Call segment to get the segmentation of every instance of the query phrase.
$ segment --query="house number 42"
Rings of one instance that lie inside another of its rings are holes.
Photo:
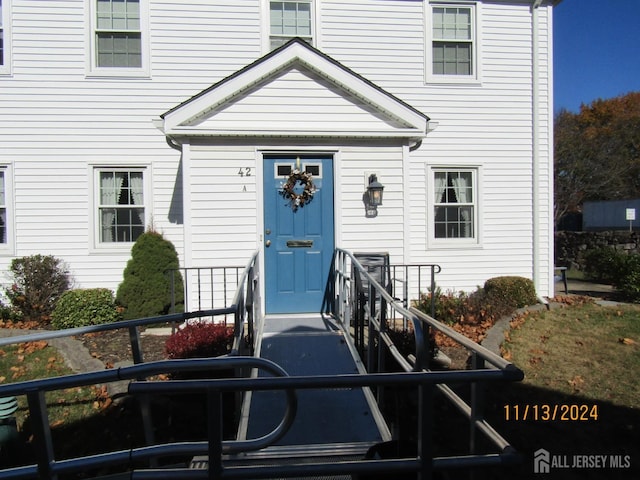
[[[241,167],[238,172],[238,175],[242,177],[247,177],[252,175],[252,168],[250,167]]]

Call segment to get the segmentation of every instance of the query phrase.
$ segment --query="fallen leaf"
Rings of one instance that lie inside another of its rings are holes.
[[[532,365],[536,365],[540,363],[543,363],[543,359],[540,357],[532,357],[531,359],[530,357],[529,363]]]
[[[633,339],[624,337],[625,338],[619,338],[618,342],[627,345],[633,345],[636,343]]]
[[[572,379],[568,381],[569,385],[573,387],[575,391],[580,389],[578,388],[584,384],[584,378],[579,375],[578,375]]]
[[[50,426],[53,428],[60,426],[64,424],[64,421],[62,420],[59,420],[52,422]]]

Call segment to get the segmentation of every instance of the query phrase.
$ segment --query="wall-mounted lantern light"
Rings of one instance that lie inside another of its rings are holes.
[[[377,175],[375,174],[370,174],[368,178],[368,183],[365,191],[363,195],[363,201],[365,205],[367,218],[373,218],[377,216],[377,207],[382,205],[383,193],[384,186],[378,182]]]
[[[369,182],[367,188],[368,202],[369,206],[375,208],[382,205],[383,193],[384,186],[378,182],[377,175],[372,173],[369,177]]]

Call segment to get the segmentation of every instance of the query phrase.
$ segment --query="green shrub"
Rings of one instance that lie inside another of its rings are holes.
[[[52,256],[34,255],[13,259],[10,266],[10,271],[13,277],[13,284],[4,292],[12,305],[22,314],[25,320],[31,320],[41,322],[48,322],[56,303],[62,294],[70,288],[71,280],[66,267],[62,261]]]
[[[434,315],[436,319],[444,323],[452,324],[460,321],[463,316],[466,309],[466,304],[468,300],[468,294],[465,292],[457,292],[459,293],[449,292],[443,293],[440,287],[436,287],[435,292],[422,293],[415,307],[427,314],[431,316],[431,304],[432,296],[435,296]]]
[[[515,276],[502,276],[488,279],[484,285],[484,291],[488,304],[514,310],[529,305],[533,305],[538,303],[534,284],[532,280],[523,277]]]
[[[625,255],[624,265],[621,269],[619,276],[615,279],[613,283],[626,300],[638,303],[640,302],[640,255],[636,254]]]
[[[5,321],[14,322],[22,320],[22,314],[15,307],[8,305],[3,304],[5,303],[0,302],[0,321]]]
[[[585,265],[584,270],[585,278],[592,281],[608,284],[614,284],[624,272],[626,267],[627,254],[619,252],[612,248],[607,247],[600,248],[589,250],[584,254],[584,259]]]
[[[170,313],[171,307],[171,275],[169,271],[179,267],[178,257],[174,246],[159,233],[151,231],[147,231],[138,238],[132,248],[132,255],[124,271],[123,282],[119,285],[116,296],[116,303],[125,308],[124,319],[132,319],[157,316]],[[176,312],[183,311],[183,283],[181,274],[176,271],[174,289]]]
[[[72,328],[114,322],[120,320],[121,316],[116,307],[113,292],[105,288],[97,288],[93,289],[78,289],[65,292],[58,301],[52,315],[52,326],[56,329]]]
[[[512,314],[517,308],[537,303],[537,299],[534,286],[531,280],[521,277],[508,276],[506,277],[497,277],[487,280],[484,287],[470,293],[462,292],[455,293],[451,292],[443,293],[438,287],[435,292],[435,318],[439,321],[450,324],[462,323],[473,324],[492,323],[504,316]],[[422,293],[419,299],[415,304],[416,308],[430,315],[431,311],[431,293],[426,294]]]
[[[230,353],[233,343],[233,338],[234,328],[221,324],[217,324],[202,322],[188,324],[178,330],[167,339],[165,346],[165,352],[168,358],[173,359],[200,358],[216,357]]]

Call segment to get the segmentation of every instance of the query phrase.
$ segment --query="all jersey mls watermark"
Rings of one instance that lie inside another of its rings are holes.
[[[631,467],[631,457],[628,455],[617,455],[613,454],[599,455],[582,455],[578,454],[570,455],[560,455],[552,454],[548,451],[544,449],[539,449],[534,454],[534,473],[549,473],[554,470],[559,469],[627,469]]]

